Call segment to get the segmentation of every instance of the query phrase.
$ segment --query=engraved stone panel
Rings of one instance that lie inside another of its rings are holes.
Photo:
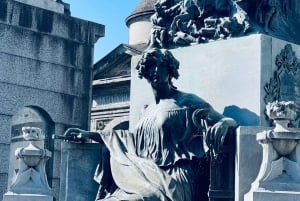
[[[296,56],[291,44],[286,44],[284,48],[276,57],[275,62],[276,68],[273,73],[273,75],[269,81],[264,87],[266,94],[264,99],[266,103],[277,101],[294,101],[298,105],[300,105],[300,60]],[[299,126],[299,120],[293,122],[294,126]]]

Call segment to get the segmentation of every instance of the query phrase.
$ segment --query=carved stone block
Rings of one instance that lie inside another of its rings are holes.
[[[59,193],[60,200],[71,201],[77,200],[94,201],[97,193],[98,188],[98,184],[93,180],[95,169],[96,171],[97,164],[100,159],[100,144],[96,143],[95,144],[67,143],[62,143],[62,158],[60,182],[60,195]]]

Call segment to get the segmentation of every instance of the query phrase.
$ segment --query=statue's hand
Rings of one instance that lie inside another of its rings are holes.
[[[91,135],[89,131],[87,131],[77,128],[70,128],[68,129],[67,129],[65,133],[64,134],[64,135],[66,139],[66,141],[67,141],[84,142],[88,140],[89,138],[90,140],[90,135]]]
[[[233,119],[229,118],[224,118],[222,119],[211,127],[208,128],[206,136],[206,142],[207,146],[211,149],[217,154],[222,147],[224,143],[225,139],[229,129],[235,129],[238,125]]]
[[[95,132],[83,130],[78,128],[68,128],[64,134],[66,141],[84,142],[86,142],[90,139],[95,141],[98,142],[103,142],[100,136],[100,134],[99,132]]]

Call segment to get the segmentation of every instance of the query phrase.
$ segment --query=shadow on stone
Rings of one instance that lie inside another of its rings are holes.
[[[232,105],[224,108],[224,110],[223,115],[234,119],[242,126],[258,126],[260,123],[260,119],[258,115],[251,111],[247,109],[243,108],[239,108],[238,106]]]

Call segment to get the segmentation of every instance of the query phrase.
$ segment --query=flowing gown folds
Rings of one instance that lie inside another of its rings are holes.
[[[140,120],[133,133],[120,130],[103,132],[101,136],[110,153],[111,159],[110,158],[111,171],[113,179],[118,188],[114,193],[104,200],[121,200],[170,201],[193,201],[194,174],[190,163],[193,157],[201,158],[204,155],[202,135],[198,135],[197,130],[192,120],[192,116],[195,109],[209,107],[207,103],[196,96],[180,92],[174,98],[161,100],[158,104],[154,104],[147,107],[142,118]]]

